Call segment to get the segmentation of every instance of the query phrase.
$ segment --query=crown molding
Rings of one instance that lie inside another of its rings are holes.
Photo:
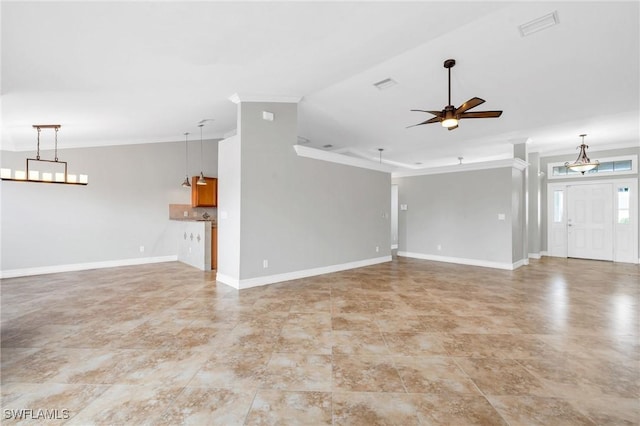
[[[396,178],[438,174],[459,172],[480,170],[510,167],[522,171],[526,169],[529,163],[517,158],[515,159],[511,159],[499,160],[475,163],[470,163],[439,167],[429,168],[419,170],[397,171],[392,173],[392,177]]]

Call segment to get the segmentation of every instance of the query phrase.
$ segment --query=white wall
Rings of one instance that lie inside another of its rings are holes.
[[[89,175],[89,186],[78,186],[5,181],[1,183],[0,231],[1,235],[0,269],[4,277],[75,269],[171,259],[177,257],[177,229],[174,222],[169,221],[169,204],[190,204],[190,191],[180,186],[185,174],[184,142],[59,150],[59,159],[69,162],[69,173],[85,173]],[[217,176],[217,141],[204,141],[204,172],[208,175]],[[13,152],[3,151],[1,160],[2,168],[24,169],[26,157],[34,157],[33,152]],[[190,143],[190,176],[199,173],[199,141]],[[43,159],[54,157],[50,152],[40,152]],[[140,246],[144,246],[144,252],[140,252]]]

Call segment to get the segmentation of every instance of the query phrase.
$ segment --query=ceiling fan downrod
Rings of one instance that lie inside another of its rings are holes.
[[[451,101],[451,69],[454,65],[455,67],[456,61],[453,59],[446,59],[444,63],[444,67],[448,69],[448,105],[451,106],[453,105]]]

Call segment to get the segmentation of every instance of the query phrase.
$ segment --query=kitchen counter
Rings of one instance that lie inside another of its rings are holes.
[[[215,220],[196,219],[186,218],[177,219],[175,218],[171,218],[169,219],[173,221],[184,222],[210,222],[212,227],[217,227],[217,224]]]

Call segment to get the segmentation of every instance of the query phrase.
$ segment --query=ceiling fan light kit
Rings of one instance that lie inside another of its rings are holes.
[[[483,99],[476,97],[470,99],[457,108],[452,105],[451,98],[451,70],[457,62],[453,59],[448,59],[444,61],[444,67],[448,69],[448,104],[441,111],[429,110],[419,110],[415,109],[410,111],[417,112],[426,112],[435,116],[418,124],[407,127],[412,127],[439,122],[449,130],[453,130],[457,128],[460,120],[470,118],[496,118],[501,116],[502,111],[489,111],[467,112],[469,110],[485,102]]]

